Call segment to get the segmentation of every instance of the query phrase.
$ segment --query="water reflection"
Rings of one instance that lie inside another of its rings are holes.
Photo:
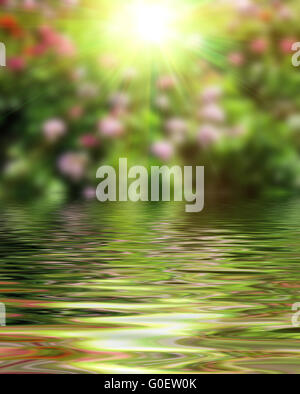
[[[299,262],[300,200],[269,203],[263,202],[225,203],[209,207],[199,215],[185,215],[182,205],[166,204],[74,204],[63,207],[27,206],[2,207],[0,214],[0,301],[7,305],[7,327],[0,327],[0,372],[165,373],[240,372],[300,372],[299,353],[300,328],[291,328],[291,304],[300,301]]]

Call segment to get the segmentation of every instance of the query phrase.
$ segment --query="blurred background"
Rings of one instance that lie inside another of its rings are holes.
[[[6,45],[6,67],[0,67],[0,302],[6,305],[6,327],[1,327],[0,371],[30,373],[48,372],[121,373],[300,373],[299,328],[291,324],[292,305],[299,302],[300,210],[300,67],[292,66],[293,44],[300,41],[300,1],[210,0],[0,0],[0,41]],[[185,215],[183,204],[95,203],[96,171],[102,165],[117,165],[120,157],[128,157],[128,165],[205,165],[205,210],[199,215]]]
[[[145,1],[68,0],[54,1],[22,0],[0,0],[0,41],[6,44],[7,67],[0,68],[1,194],[9,198],[58,200],[69,198],[93,199],[95,195],[96,171],[99,165],[117,162],[119,157],[128,157],[136,164],[172,163],[206,165],[206,190],[219,193],[256,195],[289,193],[299,189],[300,112],[300,69],[292,65],[292,44],[300,40],[299,1],[216,0],[158,1],[152,9]]]

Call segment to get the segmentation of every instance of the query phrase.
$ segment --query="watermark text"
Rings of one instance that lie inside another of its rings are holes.
[[[179,166],[167,167],[169,166],[152,166],[150,170],[143,166],[135,166],[128,169],[127,158],[120,158],[118,172],[113,166],[103,166],[98,169],[97,174],[97,179],[102,179],[97,188],[96,193],[98,201],[103,202],[109,201],[113,202],[120,201],[124,202],[128,201],[135,202],[141,201],[145,202],[150,201],[154,202],[163,201],[167,202],[172,201],[185,201],[189,203],[185,207],[185,211],[191,213],[201,212],[204,207],[204,167],[198,166],[194,170],[192,166],[184,166],[183,169]],[[117,186],[117,172],[119,176]],[[130,179],[132,181],[129,185]]]

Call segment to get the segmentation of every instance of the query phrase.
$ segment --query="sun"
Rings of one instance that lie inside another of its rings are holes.
[[[116,13],[112,17],[108,24],[109,30],[113,37],[125,46],[130,49],[136,46],[141,46],[145,48],[148,46],[155,46],[160,47],[170,43],[174,39],[176,32],[176,7],[170,5],[168,0],[157,1],[153,0],[133,0],[120,7]]]
[[[186,66],[188,59],[195,54],[196,50],[194,48],[190,49],[190,36],[192,32],[195,37],[193,18],[195,14],[194,9],[190,2],[196,1],[194,0],[115,0],[113,6],[108,6],[105,13],[99,14],[99,18],[95,18],[95,23],[97,23],[97,34],[95,38],[100,36],[101,50],[113,53],[115,57],[119,59],[120,68],[126,65],[133,66],[146,73],[151,72],[152,78],[160,67],[170,70],[176,68],[177,72],[182,68]]]
[[[161,4],[151,3],[138,3],[131,6],[131,12],[132,25],[134,32],[139,39],[147,43],[157,45],[164,44],[167,40],[171,38],[172,34],[172,28],[171,28],[173,17],[173,13],[171,9],[165,5]]]

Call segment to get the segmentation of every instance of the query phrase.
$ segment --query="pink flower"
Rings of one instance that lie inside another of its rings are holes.
[[[258,10],[258,6],[255,4],[254,4],[252,0],[235,0],[237,11],[244,15],[250,16],[248,15],[252,16],[256,14]]]
[[[288,20],[293,19],[294,14],[291,8],[287,6],[280,0],[273,0],[273,7],[274,7],[279,18],[279,19],[284,20]]]
[[[29,11],[32,10],[36,9],[37,7],[36,0],[24,0],[23,3],[23,8]]]
[[[250,45],[250,48],[253,53],[260,54],[264,53],[267,50],[268,46],[268,41],[264,38],[258,38],[254,40],[253,40]]]
[[[130,100],[129,96],[126,94],[122,92],[115,92],[117,93],[113,93],[110,98],[109,101],[110,104],[113,109],[121,109],[125,110],[129,106]]]
[[[278,15],[282,20],[288,20],[293,19],[293,12],[289,7],[282,5],[280,8],[279,6]]]
[[[60,36],[59,38],[55,49],[57,54],[63,56],[71,57],[75,55],[76,51],[75,47],[71,39],[65,36]]]
[[[83,197],[87,200],[92,200],[96,198],[96,192],[95,188],[94,188],[90,186],[89,186],[85,188],[84,189],[82,193]]]
[[[74,56],[75,52],[75,48],[74,45],[69,37],[60,34],[54,30],[50,26],[44,25],[39,28],[39,33],[41,37],[42,43],[44,46],[53,48],[58,55],[65,56]]]
[[[109,102],[111,107],[111,111],[114,116],[121,116],[125,114],[128,108],[130,103],[130,99],[128,95],[124,93],[120,92],[116,92],[118,93],[115,93],[110,97]]]
[[[169,142],[165,141],[159,141],[161,142],[157,142],[152,145],[151,150],[154,155],[163,161],[167,161],[170,160],[174,153],[174,151],[173,147]]]
[[[44,44],[48,46],[52,46],[56,45],[59,38],[59,34],[55,31],[49,26],[45,25],[44,25],[39,28],[39,33],[41,37],[43,44]]]
[[[181,118],[174,117],[174,118],[169,119],[166,124],[166,129],[171,133],[185,133],[187,130],[187,124],[185,120]]]
[[[170,118],[166,123],[165,127],[169,134],[173,137],[183,138],[185,133],[187,132],[187,124],[185,120],[181,118],[177,117],[173,117],[175,118]]]
[[[199,130],[197,137],[198,142],[199,142],[202,147],[206,148],[212,145],[218,141],[220,137],[220,133],[218,129],[213,126],[209,125],[203,125]]]
[[[230,64],[234,66],[238,67],[242,66],[245,62],[245,59],[243,54],[239,52],[234,52],[230,54],[229,53],[228,59]]]
[[[47,140],[52,142],[63,136],[66,132],[66,126],[63,120],[56,118],[54,118],[46,121],[43,126],[43,132],[47,139]]]
[[[99,95],[99,90],[97,86],[92,83],[89,82],[85,82],[78,86],[78,95],[83,98],[87,99],[91,99],[97,97],[98,93]]]
[[[25,69],[25,65],[26,66],[24,58],[20,56],[16,56],[7,60],[7,67],[13,71],[18,72],[19,72]]]
[[[77,120],[77,119],[81,118],[81,115],[82,117],[84,111],[82,107],[83,106],[77,105],[73,106],[69,111],[69,114],[70,118]]]
[[[100,144],[99,143],[98,139],[92,134],[84,134],[80,139],[80,143],[83,147],[87,148],[91,148],[95,147]]]
[[[179,144],[183,142],[188,127],[186,122],[183,118],[176,117],[169,119],[166,123],[166,129],[168,133],[169,133],[171,138],[174,143]]]
[[[205,103],[210,103],[215,101],[221,98],[222,94],[222,89],[218,86],[209,86],[203,90],[201,97],[202,99]]]
[[[297,39],[290,37],[289,37],[280,41],[279,45],[280,47],[281,52],[285,54],[288,54],[292,52],[292,47],[294,43],[298,41]]]
[[[41,4],[40,7],[42,16],[43,16],[47,19],[54,19],[56,15],[54,8],[49,5],[45,3],[43,4]]]
[[[73,180],[73,181],[77,181],[83,177],[87,162],[87,158],[84,154],[80,153],[76,153],[71,152],[67,153],[66,153],[59,158],[58,163],[58,167],[62,174],[67,176]]]
[[[40,56],[44,54],[47,50],[47,46],[44,43],[40,43],[26,49],[26,53],[31,56]]]
[[[162,90],[169,90],[173,89],[176,85],[176,80],[174,76],[170,75],[163,75],[165,76],[161,76],[157,81],[157,87]]]
[[[225,114],[222,108],[219,106],[215,104],[211,103],[203,107],[201,111],[200,112],[200,117],[206,120],[206,121],[210,121],[218,123],[224,122],[225,118]]]
[[[64,0],[62,1],[65,6],[68,7],[75,7],[79,4],[79,0]]]
[[[116,118],[110,115],[102,119],[99,123],[99,129],[100,133],[104,136],[111,137],[117,137],[121,136],[124,132],[124,127],[122,123]]]

